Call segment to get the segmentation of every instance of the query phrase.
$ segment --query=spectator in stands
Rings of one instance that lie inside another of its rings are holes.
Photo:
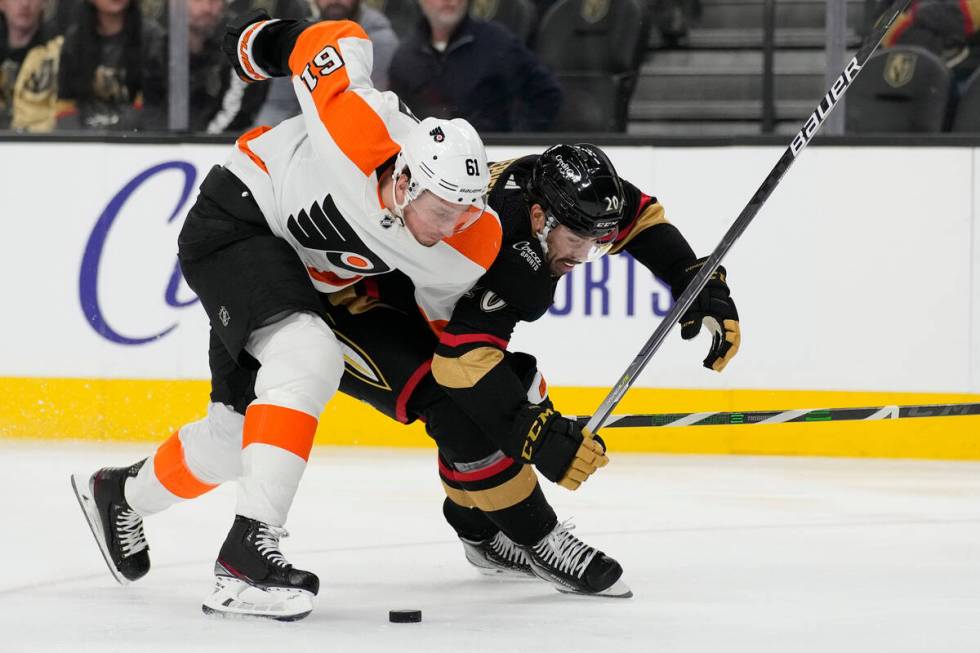
[[[351,20],[358,23],[368,35],[372,42],[374,58],[374,67],[372,71],[372,82],[378,90],[388,90],[388,72],[392,58],[399,44],[399,40],[393,29],[389,20],[380,12],[363,4],[360,0],[315,0],[322,19],[329,20]]]
[[[314,0],[322,20],[351,20],[358,23],[368,35],[372,42],[374,58],[372,81],[375,87],[380,90],[388,90],[388,72],[391,60],[398,45],[398,38],[393,29],[389,20],[380,12],[363,4],[360,0]],[[291,85],[291,78],[275,78],[270,81],[269,95],[258,117],[257,124],[274,125],[287,118],[298,114],[300,109]]]
[[[113,130],[162,129],[166,128],[166,66],[165,45],[162,31],[153,21],[143,21],[136,0],[84,0],[78,4],[77,21],[68,29],[61,54],[58,87],[62,105],[59,109],[58,129],[92,128]]]
[[[419,0],[424,17],[420,22],[416,32],[408,36],[399,47],[393,59],[389,75],[392,90],[419,116],[460,117],[467,119],[481,132],[540,131],[549,129],[561,106],[561,90],[555,77],[516,36],[497,24],[474,19],[468,16],[468,0]]]
[[[907,11],[901,15],[883,39],[884,46],[909,45],[922,47],[943,58],[953,73],[955,79],[961,82],[980,66],[980,0],[914,0]]]
[[[190,95],[189,100],[189,127],[191,131],[213,133],[228,131],[242,132],[251,127],[265,97],[264,88],[255,84],[247,85],[239,78],[220,48],[225,22],[225,0],[187,0],[188,18]]]
[[[43,24],[44,0],[0,0],[0,129],[12,129],[38,132],[49,131],[53,128],[57,94],[57,67],[62,38],[55,35],[53,26]]]

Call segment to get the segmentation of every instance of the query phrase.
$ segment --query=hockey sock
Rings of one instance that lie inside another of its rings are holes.
[[[458,536],[467,539],[477,541],[488,539],[498,532],[498,528],[480,509],[461,506],[448,497],[444,500],[443,513],[447,521],[456,532]]]
[[[557,516],[545,497],[539,484],[528,497],[515,505],[499,510],[484,513],[487,518],[517,544],[529,546],[537,543],[550,533],[557,523]]]

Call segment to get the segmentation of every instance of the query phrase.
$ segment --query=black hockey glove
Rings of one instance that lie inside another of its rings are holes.
[[[242,35],[250,25],[262,21],[271,19],[270,15],[263,9],[255,9],[236,18],[227,24],[221,47],[228,60],[241,80],[247,83],[259,81],[244,69],[238,46]]]
[[[700,332],[703,323],[712,334],[712,342],[708,355],[703,362],[704,367],[721,372],[738,351],[740,343],[740,330],[738,313],[735,305],[730,296],[730,291],[726,281],[726,269],[720,265],[688,310],[681,318],[681,335],[684,340],[694,339]],[[703,258],[684,268],[681,278],[672,286],[672,292],[676,300],[708,259]]]
[[[592,434],[578,426],[577,422],[563,417],[558,413],[550,409],[544,409],[537,417],[529,428],[521,454],[523,460],[534,464],[547,479],[573,491],[577,489],[590,476],[609,462],[604,447],[593,438]]]

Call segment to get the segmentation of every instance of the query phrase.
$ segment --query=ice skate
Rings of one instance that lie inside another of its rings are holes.
[[[222,547],[215,565],[216,587],[203,603],[202,609],[205,613],[224,616],[261,617],[284,621],[294,621],[304,618],[312,611],[319,586],[318,577],[311,572],[296,569],[286,561],[279,549],[279,539],[289,535],[284,529],[238,515]]]
[[[88,478],[81,474],[72,474],[71,481],[76,497],[103,556],[114,578],[121,584],[125,585],[144,576],[150,569],[149,548],[144,534],[142,517],[131,508],[125,499],[124,486],[126,479],[136,476],[144,461],[127,468],[101,468]]]
[[[471,540],[460,537],[467,560],[484,575],[502,578],[525,579],[536,579],[537,577],[532,570],[527,555],[523,550],[499,530],[494,536],[483,540]]]
[[[549,582],[560,592],[596,596],[627,598],[632,597],[632,590],[621,581],[622,569],[618,562],[578,539],[570,531],[575,527],[567,522],[559,524],[544,538],[533,547],[523,547],[528,556],[531,568],[538,577]]]

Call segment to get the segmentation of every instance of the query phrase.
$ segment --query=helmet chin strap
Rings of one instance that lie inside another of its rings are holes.
[[[392,212],[404,227],[405,226],[404,213],[405,207],[415,199],[410,192],[411,182],[409,182],[409,188],[406,189],[405,196],[406,200],[402,203],[398,202],[396,194],[397,181],[402,169],[396,166],[392,173],[392,188],[391,192],[392,196]]]
[[[543,253],[546,257],[549,250],[547,242],[547,238],[551,231],[559,224],[556,218],[550,215],[546,215],[544,225],[541,231],[537,232],[536,236],[542,248]]]

